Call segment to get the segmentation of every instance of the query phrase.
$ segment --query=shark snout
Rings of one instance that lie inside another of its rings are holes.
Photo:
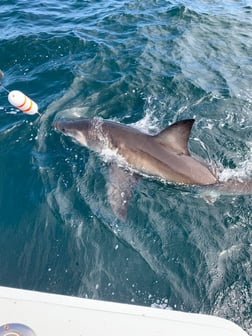
[[[89,130],[89,120],[83,118],[81,119],[74,120],[70,119],[57,119],[52,123],[52,127],[56,130],[66,135],[71,137],[85,146],[87,145],[87,138]]]
[[[63,133],[66,133],[67,131],[67,129],[66,122],[62,120],[55,120],[52,124],[52,126],[54,129]]]

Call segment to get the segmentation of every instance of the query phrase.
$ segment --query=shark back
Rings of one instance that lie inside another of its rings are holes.
[[[133,168],[140,172],[148,175],[160,177],[165,180],[171,182],[175,182],[188,184],[207,185],[216,183],[216,178],[206,165],[191,156],[188,149],[188,142],[190,134],[194,121],[193,119],[188,119],[173,124],[154,136],[143,133],[136,129],[128,126],[117,123],[104,121],[103,125],[103,129],[112,147],[118,150],[118,152],[126,161]]]

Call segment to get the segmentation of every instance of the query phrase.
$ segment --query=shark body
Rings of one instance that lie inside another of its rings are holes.
[[[121,198],[121,203],[126,203],[130,195],[130,188],[127,190],[127,183],[121,183],[122,179],[126,178],[125,169],[118,170],[117,167],[129,168],[141,175],[142,174],[150,176],[157,177],[169,182],[193,185],[205,186],[229,193],[229,185],[233,188],[235,193],[243,193],[247,194],[252,192],[252,181],[245,183],[237,181],[232,181],[228,183],[220,183],[217,177],[209,166],[201,160],[192,156],[188,149],[188,142],[191,130],[195,120],[189,119],[179,121],[169,126],[156,135],[151,135],[144,133],[133,127],[123,124],[111,121],[96,118],[92,119],[81,118],[79,119],[56,120],[53,124],[54,128],[66,135],[70,136],[82,145],[100,153],[108,149],[114,153],[113,162],[111,173],[115,176],[114,182],[108,193],[112,207],[115,213],[121,218],[125,217],[126,209],[120,206],[115,206],[116,203],[113,198]],[[131,177],[128,184],[133,184]],[[119,195],[124,195],[124,199]]]
[[[167,181],[179,183],[199,185],[207,185],[216,183],[217,179],[206,165],[191,156],[188,150],[188,141],[190,133],[194,120],[190,119],[178,122],[168,127],[158,134],[153,136],[148,134],[143,133],[135,128],[122,124],[107,120],[93,119],[79,119],[75,120],[61,120],[54,122],[54,127],[65,134],[73,137],[81,144],[90,148],[98,152],[108,148],[115,151],[129,166],[141,173],[153,176],[157,176]]]

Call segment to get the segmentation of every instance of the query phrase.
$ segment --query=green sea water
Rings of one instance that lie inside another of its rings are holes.
[[[20,90],[37,102],[41,115],[30,116],[18,111],[8,103],[6,90],[0,88],[0,285],[106,300],[216,315],[234,321],[252,335],[252,216],[251,195],[223,195],[210,204],[192,188],[168,184],[146,177],[135,186],[129,205],[127,220],[123,223],[115,219],[106,196],[108,177],[108,165],[96,154],[55,132],[51,125],[54,119],[64,117],[102,117],[132,125],[153,134],[175,121],[186,118],[196,118],[190,141],[190,150],[216,167],[222,179],[235,176],[252,177],[252,1],[165,1],[128,0],[122,1],[49,0],[33,3],[26,0],[2,0],[0,6],[0,68],[6,75],[0,80],[8,90]]]

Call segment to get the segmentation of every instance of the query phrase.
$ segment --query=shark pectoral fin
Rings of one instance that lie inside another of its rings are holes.
[[[107,193],[109,202],[112,209],[116,217],[123,221],[127,218],[128,203],[131,197],[132,193],[132,189],[136,183],[140,178],[138,174],[131,173],[122,168],[119,167],[114,163],[109,166],[109,180],[107,184]]]
[[[193,119],[189,119],[185,120],[179,121],[171,125],[162,131],[158,134],[154,136],[157,142],[166,147],[167,146],[172,149],[176,152],[180,154],[190,155],[188,149],[188,142],[190,134],[193,124],[195,120]]]

